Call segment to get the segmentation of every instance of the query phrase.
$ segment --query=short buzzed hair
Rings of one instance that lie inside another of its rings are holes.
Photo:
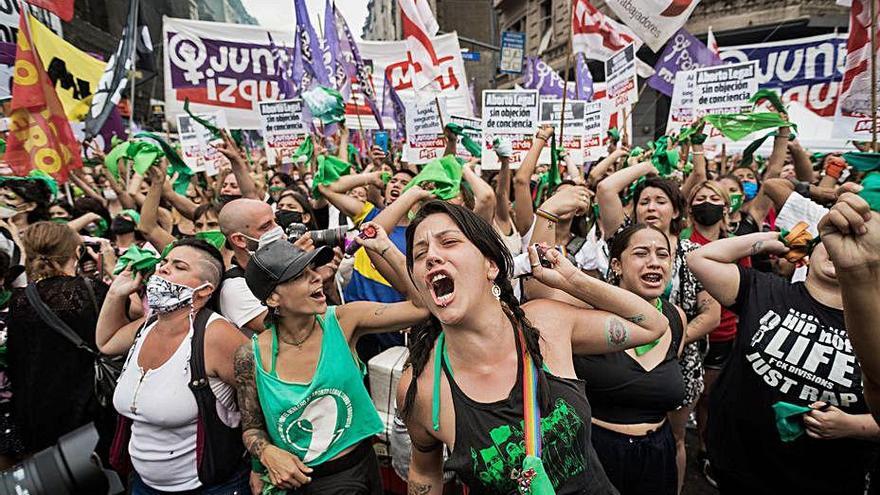
[[[253,199],[247,198],[241,198],[231,201],[224,205],[219,214],[218,218],[221,232],[227,237],[235,233],[242,233],[247,231],[247,225],[253,223],[253,219],[247,217],[258,208],[268,207],[267,203]]]

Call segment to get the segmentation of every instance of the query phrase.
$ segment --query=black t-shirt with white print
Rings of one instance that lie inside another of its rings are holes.
[[[733,354],[714,386],[710,401],[709,432],[709,449],[713,468],[722,480],[727,479],[753,493],[863,494],[865,484],[865,473],[874,463],[876,444],[856,439],[818,440],[805,435],[789,443],[782,443],[776,428],[773,404],[780,400],[805,406],[817,401],[825,401],[850,414],[864,414],[868,412],[862,393],[861,372],[845,330],[843,312],[820,303],[811,296],[803,283],[792,284],[782,278],[752,269],[739,267],[740,286],[735,303],[729,308],[739,316],[738,332]]]

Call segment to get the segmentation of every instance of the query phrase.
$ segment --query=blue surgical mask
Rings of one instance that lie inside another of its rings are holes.
[[[747,181],[742,183],[743,189],[746,201],[750,201],[756,197],[759,189],[758,184],[755,182]]]

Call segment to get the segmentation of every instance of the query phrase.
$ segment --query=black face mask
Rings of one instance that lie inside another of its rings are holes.
[[[724,212],[724,206],[710,203],[711,202],[704,202],[692,206],[691,209],[694,221],[699,224],[705,226],[711,226],[722,220]]]
[[[134,222],[122,217],[117,217],[112,220],[110,228],[110,232],[116,235],[132,233],[136,230],[136,225]]]
[[[276,223],[285,229],[292,223],[303,223],[302,214],[301,212],[284,210],[277,210],[275,214]]]
[[[219,196],[219,200],[221,204],[221,205],[225,205],[230,202],[240,198],[243,196],[239,195],[234,195],[222,194]]]

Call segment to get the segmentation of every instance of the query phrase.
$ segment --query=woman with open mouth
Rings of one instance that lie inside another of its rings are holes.
[[[685,219],[685,204],[678,182],[658,177],[656,167],[649,161],[644,161],[618,171],[598,184],[596,197],[600,207],[600,221],[608,243],[614,243],[613,237],[627,224],[641,222],[659,228],[669,239],[673,257],[670,279],[665,288],[662,298],[681,308],[687,317],[686,335],[703,335],[719,326],[721,310],[720,306],[702,286],[688,267],[686,255],[700,247],[689,239],[679,239]],[[679,486],[683,486],[686,463],[685,446],[686,426],[691,408],[701,393],[703,386],[703,368],[699,352],[691,346],[687,346],[680,360],[686,393],[683,402],[684,407],[670,413],[669,418],[676,439]],[[621,197],[625,190],[631,191],[631,212],[624,207]],[[702,155],[694,155],[696,160]]]
[[[243,440],[252,457],[254,470],[263,474],[262,481],[281,489],[310,494],[382,494],[378,462],[369,439],[385,428],[363,383],[366,370],[354,351],[357,340],[365,334],[404,329],[426,318],[428,312],[408,301],[389,304],[361,301],[339,306],[328,306],[322,288],[322,278],[316,269],[332,260],[333,250],[325,246],[305,253],[282,238],[259,248],[246,267],[246,282],[252,293],[268,306],[267,329],[237,351],[235,357],[238,398],[242,411]],[[390,245],[388,237],[381,232],[381,240]]]
[[[581,383],[576,377],[571,355],[613,352],[654,341],[668,331],[669,321],[641,297],[583,274],[557,251],[548,248],[540,257],[533,245],[530,252],[533,275],[545,284],[565,291],[597,309],[585,310],[552,300],[534,300],[520,307],[510,286],[511,257],[495,230],[467,208],[435,200],[424,205],[407,230],[406,284],[424,301],[431,314],[428,321],[412,331],[410,361],[400,381],[397,400],[413,444],[408,483],[410,493],[440,494],[443,470],[453,471],[472,493],[508,494],[535,483],[551,483],[557,494],[614,492],[590,444],[590,407]],[[450,455],[444,466],[442,445],[449,447]],[[538,466],[531,464],[535,457],[542,459]]]
[[[652,493],[673,495],[678,492],[675,439],[666,417],[668,412],[680,408],[685,395],[684,381],[677,361],[683,346],[686,321],[683,311],[661,297],[671,275],[672,255],[668,238],[656,227],[640,223],[628,226],[616,235],[610,249],[610,266],[619,287],[639,296],[654,306],[669,322],[669,329],[659,338],[647,344],[623,351],[593,355],[575,356],[574,363],[577,376],[585,381],[587,394],[592,406],[592,442],[608,477],[622,495]]]

